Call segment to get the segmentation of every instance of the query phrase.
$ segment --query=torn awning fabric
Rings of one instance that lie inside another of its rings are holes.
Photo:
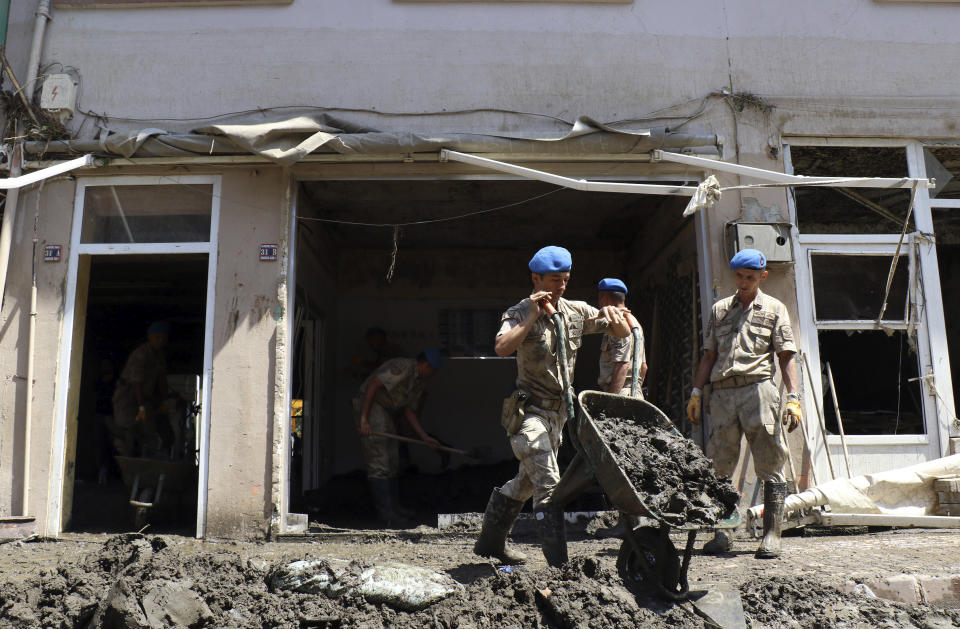
[[[622,124],[604,124],[587,117],[578,117],[573,124],[554,132],[485,134],[481,133],[449,133],[425,134],[396,129],[376,129],[325,113],[311,113],[263,122],[207,125],[185,133],[154,128],[110,133],[98,139],[86,139],[27,142],[24,149],[35,158],[50,158],[59,154],[93,153],[106,157],[165,157],[255,154],[281,165],[290,166],[311,154],[368,155],[390,155],[439,152],[443,148],[471,153],[567,155],[588,154],[643,154],[661,148],[679,152],[690,151],[705,155],[720,155],[717,135],[698,135],[671,133],[665,129],[641,129]]]

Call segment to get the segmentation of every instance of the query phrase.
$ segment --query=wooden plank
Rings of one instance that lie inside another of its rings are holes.
[[[960,528],[960,517],[942,516],[913,516],[882,514],[839,514],[825,513],[820,516],[820,524],[824,526],[892,526],[908,528]]]
[[[941,492],[960,492],[960,476],[954,476],[954,477],[935,479],[933,485],[934,490]]]

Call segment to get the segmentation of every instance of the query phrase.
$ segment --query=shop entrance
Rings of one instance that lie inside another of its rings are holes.
[[[401,451],[401,496],[420,522],[436,525],[436,513],[482,512],[492,487],[516,474],[516,463],[499,422],[500,404],[514,388],[515,359],[495,357],[493,343],[502,312],[531,293],[527,262],[534,251],[547,244],[563,245],[572,251],[574,266],[566,298],[596,303],[596,283],[603,277],[621,277],[629,286],[628,304],[644,326],[649,371],[646,385],[649,398],[679,422],[698,346],[697,247],[693,221],[681,217],[687,198],[572,191],[537,181],[481,177],[446,179],[314,180],[301,183],[298,197],[294,273],[295,277],[293,394],[294,404],[290,509],[309,514],[310,521],[337,527],[376,527],[352,405],[363,381],[383,359],[393,356],[413,358],[426,347],[440,348],[445,364],[427,386],[419,418],[425,429],[443,443],[481,455],[476,459],[438,453],[414,444]],[[574,383],[577,391],[597,388],[600,336],[586,337],[579,353]],[[604,508],[599,497],[587,497],[583,508]]]
[[[220,180],[211,176],[156,177],[136,176],[78,180],[66,289],[51,460],[63,463],[53,469],[52,494],[48,512],[48,529],[54,533],[66,530],[111,531],[149,529],[204,535],[212,348],[213,304]]]
[[[207,259],[206,254],[177,256],[97,256],[91,257],[78,411],[75,486],[70,528],[79,531],[125,531],[150,525],[150,530],[192,534],[196,527],[197,471],[199,436],[198,415],[202,369]],[[120,380],[147,377],[141,388],[156,388],[155,373],[161,362],[165,364],[167,395],[145,390],[145,417],[138,421],[135,408],[123,400],[125,392],[136,395],[136,384]],[[166,336],[166,345],[158,350],[150,346],[150,336]],[[130,499],[155,506],[137,508]],[[163,474],[163,487],[156,483]]]

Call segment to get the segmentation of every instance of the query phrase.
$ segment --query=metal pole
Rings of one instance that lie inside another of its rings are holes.
[[[9,263],[13,229],[16,220],[19,197],[19,188],[13,188],[7,193],[2,222],[0,226],[0,307],[5,295],[5,286]],[[14,146],[11,160],[10,173],[11,177],[19,176],[21,172],[22,146],[18,144]]]
[[[806,373],[810,387],[811,393],[814,397],[814,402],[826,454],[831,477],[832,481],[836,479],[831,453],[826,438],[826,434],[825,423],[823,415],[823,407],[820,399],[818,399],[812,380],[812,373],[810,370],[806,354],[804,353],[802,357],[803,362],[801,366],[802,370]]]
[[[828,379],[836,414],[837,423],[841,441],[848,478],[852,478],[847,447],[845,440],[845,434],[834,381],[831,368],[828,361],[826,365]]]

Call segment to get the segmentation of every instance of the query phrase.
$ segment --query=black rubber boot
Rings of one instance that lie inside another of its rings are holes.
[[[544,555],[548,564],[553,567],[559,567],[568,561],[567,547],[565,535],[565,524],[562,508],[547,505],[546,509],[535,511],[535,518]]]
[[[784,505],[787,489],[787,482],[765,481],[764,485],[763,538],[759,547],[755,554],[755,558],[761,559],[778,558],[781,553],[781,537]]]
[[[370,491],[378,517],[386,526],[393,528],[409,528],[413,524],[401,515],[395,508],[392,492],[391,483],[391,479],[368,479],[368,483]]]
[[[714,534],[713,538],[704,544],[703,549],[704,554],[713,555],[718,555],[729,551],[732,544],[731,536],[726,532],[717,530]]]
[[[480,535],[474,546],[474,553],[484,557],[495,557],[505,564],[518,564],[526,561],[526,555],[521,552],[509,549],[506,545],[506,539],[519,513],[523,506],[523,502],[512,499],[500,493],[499,489],[494,488],[485,511]]]
[[[391,497],[393,507],[398,514],[404,518],[411,519],[415,516],[415,511],[411,509],[404,507],[400,499],[399,477],[394,477],[390,479]]]

